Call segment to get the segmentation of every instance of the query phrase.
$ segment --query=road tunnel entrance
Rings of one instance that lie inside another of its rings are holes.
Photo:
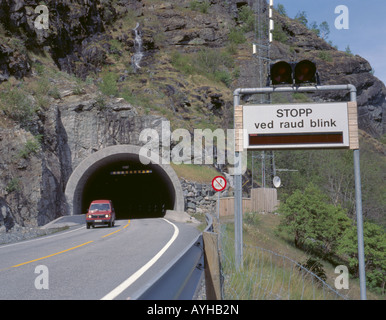
[[[89,156],[74,170],[66,186],[66,196],[69,214],[77,214],[86,213],[91,201],[99,199],[112,200],[115,207],[117,219],[127,219],[155,217],[162,217],[167,210],[184,211],[184,201],[181,186],[178,178],[173,169],[168,165],[150,163],[146,165],[141,162],[139,156],[140,147],[128,145],[119,145],[105,148]]]

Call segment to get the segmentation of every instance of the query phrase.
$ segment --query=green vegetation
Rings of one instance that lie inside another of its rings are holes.
[[[332,62],[332,58],[330,53],[327,51],[321,51],[318,53],[318,57],[323,60],[328,62]]]
[[[238,19],[241,24],[241,30],[246,33],[254,30],[255,19],[255,15],[251,7],[247,5],[243,5],[239,10],[238,15]]]
[[[355,220],[355,188],[354,183],[353,160],[352,151],[348,150],[301,150],[285,151],[275,151],[275,163],[277,168],[284,168],[298,171],[281,172],[280,175],[282,181],[282,185],[279,190],[279,197],[283,201],[297,190],[305,190],[308,184],[311,183],[318,186],[324,194],[328,195],[329,202],[342,207],[347,213],[348,217]],[[361,150],[361,168],[363,212],[365,217],[381,226],[386,227],[386,221],[384,215],[384,209],[386,206],[386,188],[385,183],[386,163],[384,154],[384,146],[374,139],[367,135],[363,135],[360,140]]]
[[[16,191],[18,191],[20,188],[20,180],[17,178],[12,178],[8,183],[5,189],[6,192],[10,193]]]
[[[179,177],[182,177],[188,180],[189,180],[201,183],[211,183],[212,179],[216,176],[218,175],[218,173],[213,167],[204,165],[185,164],[181,164],[177,165],[172,163],[171,165]]]
[[[99,85],[99,88],[102,93],[108,96],[117,96],[118,94],[118,85],[117,87],[118,74],[114,72],[107,72],[103,74],[102,75],[102,81]]]
[[[308,98],[307,94],[298,92],[296,92],[292,94],[294,102],[300,103],[309,102],[310,100],[310,98]]]
[[[34,116],[37,109],[33,102],[32,97],[28,96],[26,92],[15,86],[10,82],[6,82],[8,83],[4,83],[0,89],[0,109],[4,112],[6,116],[23,125],[28,125]]]
[[[261,221],[260,215],[255,213],[256,212],[249,211],[251,212],[247,212],[243,213],[243,219],[244,223],[248,224],[249,225],[257,227],[260,225]]]
[[[234,224],[229,218],[223,217],[220,222],[221,226],[220,238],[222,259],[221,264],[224,277],[224,299],[250,299],[254,300],[283,299],[296,300],[300,299],[307,300],[323,300],[332,299],[341,299],[300,268],[300,265],[312,272],[327,283],[331,288],[335,289],[334,282],[336,278],[335,267],[342,264],[349,266],[346,260],[330,261],[317,256],[311,252],[298,248],[294,245],[293,236],[284,229],[280,229],[281,215],[250,213],[245,214],[243,221],[243,267],[240,271],[236,271],[234,255]],[[355,277],[356,273],[350,270],[349,289],[336,290],[342,295],[354,300],[361,298],[359,282]],[[367,291],[367,297],[372,300],[383,299],[381,290],[372,289]],[[370,283],[372,278],[367,276],[368,289],[372,287]],[[355,255],[355,246],[353,241],[353,255]],[[340,239],[344,239],[344,233]]]
[[[304,11],[299,11],[296,15],[294,19],[312,31],[319,37],[325,40],[327,40],[328,37],[330,33],[330,29],[329,25],[327,21],[324,21],[319,24],[315,21],[309,23],[307,16],[307,13]],[[287,14],[285,8],[282,4],[278,4],[276,8],[279,14],[283,16],[287,16]]]
[[[281,15],[287,17],[287,13],[285,8],[284,5],[283,5],[279,3],[278,3],[276,7],[277,12]]]
[[[40,148],[41,146],[42,135],[38,135],[31,139],[27,140],[27,141],[22,149],[19,151],[18,156],[21,158],[27,159],[31,154],[36,154]]]
[[[296,14],[295,19],[296,20],[300,23],[307,27],[308,22],[307,15],[305,11],[300,11]]]
[[[228,38],[231,44],[235,44],[236,45],[241,44],[246,42],[246,37],[245,39],[244,32],[239,28],[232,28],[229,33]]]
[[[243,224],[244,241],[243,254],[243,267],[237,271],[235,265],[234,250],[234,224],[229,222],[222,222],[221,235],[221,266],[224,277],[223,291],[224,299],[241,300],[301,300],[316,300],[337,299],[336,295],[328,291],[300,267],[300,263],[292,259],[301,260],[307,259],[307,255],[294,248],[288,247],[285,240],[273,233],[273,226],[277,224],[277,217],[272,215],[261,215],[253,213],[260,218],[258,225],[250,224],[246,218]]]
[[[273,38],[274,40],[282,43],[286,43],[288,39],[288,37],[286,33],[285,33],[281,24],[277,23],[274,29],[272,35],[273,33]]]
[[[11,48],[18,52],[22,54],[26,54],[27,53],[27,49],[26,48],[25,43],[22,39],[14,37],[13,37],[9,39],[8,44]]]
[[[235,67],[233,58],[227,50],[222,50],[219,55],[218,50],[206,48],[204,48],[193,54],[183,54],[177,51],[172,54],[171,63],[176,69],[188,75],[196,74],[205,76],[207,78],[214,81],[223,83],[227,86],[229,86],[237,74],[232,72]]]
[[[282,215],[280,229],[284,230],[293,237],[295,246],[301,248],[308,250],[324,257],[329,256],[335,252],[340,238],[351,222],[342,208],[328,203],[328,197],[324,194],[314,184],[308,184],[304,191],[297,190],[282,203],[278,210]]]
[[[320,37],[325,40],[327,39],[330,32],[330,29],[328,23],[325,21],[318,25],[315,21],[309,25],[309,29],[315,33],[318,37]]]
[[[364,221],[364,250],[366,270],[366,279],[368,287],[378,293],[383,295],[385,294],[386,276],[386,233],[380,226],[368,221]],[[337,252],[344,257],[346,257],[350,270],[355,276],[359,276],[358,273],[357,230],[356,224],[349,228],[348,227],[340,240]]]
[[[353,54],[351,50],[349,45],[347,45],[347,47],[345,49],[345,53],[349,56],[353,56]]]
[[[313,273],[325,282],[327,280],[327,276],[322,263],[320,259],[313,257],[309,257],[305,262],[301,264],[302,266]]]
[[[278,211],[282,213],[279,231],[285,230],[294,241],[295,246],[325,259],[348,264],[351,274],[358,278],[357,237],[357,231],[356,224],[349,219],[342,208],[328,203],[328,199],[315,185],[309,184],[304,191],[297,190],[282,203]],[[364,234],[367,286],[372,289],[381,294],[385,294],[384,290],[386,275],[386,234],[382,227],[365,220],[364,227]]]
[[[206,1],[200,1],[194,0],[189,3],[189,6],[191,10],[198,11],[204,14],[207,14],[210,7],[211,6],[210,1],[204,0]]]
[[[323,150],[311,151],[284,151],[275,153],[276,165],[281,168],[295,169],[299,171],[281,173],[282,185],[279,191],[281,202],[279,211],[282,215],[281,225],[279,229],[289,235],[289,240],[296,246],[319,257],[335,263],[349,266],[351,275],[356,276],[358,272],[354,183],[352,152],[348,150]],[[386,190],[384,185],[386,168],[386,162],[383,154],[384,146],[374,139],[364,134],[361,139],[361,168],[363,213],[365,221],[364,225],[366,272],[368,287],[376,292],[384,294],[386,269],[385,252],[386,241],[384,208],[386,207]]]

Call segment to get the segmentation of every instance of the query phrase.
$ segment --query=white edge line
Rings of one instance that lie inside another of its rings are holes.
[[[68,231],[64,232],[60,232],[56,234],[44,236],[41,236],[37,238],[23,241],[18,242],[9,244],[1,245],[0,246],[0,250],[7,247],[18,245],[20,245],[36,241],[41,240],[43,240],[70,233],[85,228],[85,226],[82,226],[75,229]]]
[[[177,226],[171,222],[163,218],[162,219],[170,224],[174,227],[174,233],[170,240],[166,244],[157,254],[142,267],[127,279],[114,289],[103,297],[101,300],[112,300],[115,298],[125,290],[137,280],[156,262],[165,252],[172,244],[175,240],[179,234],[179,230]]]

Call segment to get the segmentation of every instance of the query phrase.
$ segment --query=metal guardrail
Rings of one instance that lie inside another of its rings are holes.
[[[204,258],[203,235],[201,233],[179,255],[160,271],[156,277],[144,287],[135,293],[131,298],[134,300],[191,300],[195,295],[204,272]],[[213,230],[213,220],[210,214],[206,214],[206,220],[207,226],[204,232]]]

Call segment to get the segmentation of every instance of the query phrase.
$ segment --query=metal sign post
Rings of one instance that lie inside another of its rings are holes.
[[[219,221],[220,212],[219,214],[220,208],[220,192],[224,190],[225,190],[226,186],[227,186],[227,182],[225,178],[221,176],[216,176],[212,181],[212,188],[216,191],[218,195],[217,204],[217,218]]]
[[[239,88],[235,90],[233,94],[234,98],[234,128],[236,132],[235,139],[235,155],[236,159],[241,159],[241,154],[244,150],[243,141],[243,128],[242,115],[240,120],[240,100],[240,96],[244,94],[256,94],[294,92],[307,92],[330,91],[335,91],[346,90],[350,91],[350,101],[356,103],[356,86],[349,84],[344,85],[307,86],[303,87],[298,86],[288,87],[275,87],[253,88]],[[355,136],[349,139],[356,140],[352,145],[350,141],[350,148],[354,150],[353,156],[354,164],[355,186],[356,211],[357,221],[358,247],[359,274],[360,282],[361,299],[366,301],[365,259],[364,254],[363,225],[360,167],[359,143]],[[242,187],[241,160],[236,168],[234,177],[235,185],[235,248],[235,255],[236,269],[239,270],[243,264],[243,246],[242,223],[243,212],[242,205]],[[355,107],[355,114],[350,125],[357,128],[357,116]]]

